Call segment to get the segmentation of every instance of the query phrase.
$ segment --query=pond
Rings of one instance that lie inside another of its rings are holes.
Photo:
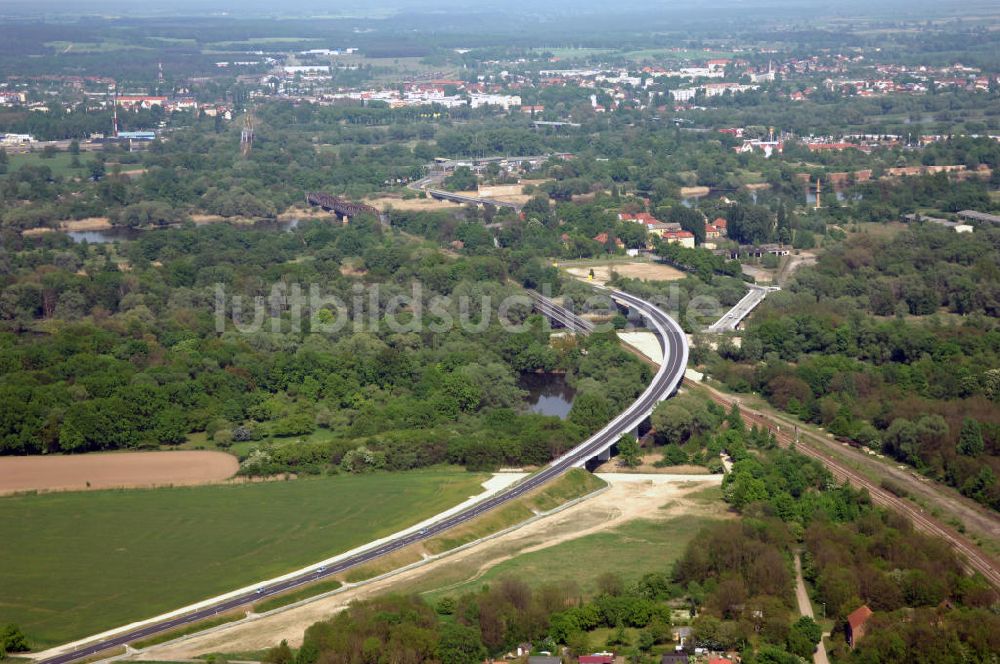
[[[530,412],[553,416],[565,419],[570,412],[575,394],[574,388],[569,385],[564,374],[542,373],[528,373],[522,375],[518,381],[519,387],[527,391],[528,395],[525,400]]]

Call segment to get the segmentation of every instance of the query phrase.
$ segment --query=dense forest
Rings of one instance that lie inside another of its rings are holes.
[[[218,226],[151,232],[121,246],[74,244],[59,236],[45,237],[36,248],[1,255],[5,286],[0,306],[7,330],[0,339],[1,450],[6,454],[150,447],[183,443],[191,432],[203,432],[216,446],[259,440],[256,451],[243,465],[244,472],[398,469],[448,462],[479,469],[547,462],[610,419],[648,383],[650,371],[606,334],[550,345],[548,326],[522,302],[507,314],[525,328],[516,334],[502,327],[496,312],[479,304],[517,294],[503,262],[492,257],[452,257],[380,230],[378,223],[360,219],[344,228],[317,221],[287,232]],[[332,332],[313,330],[333,315],[325,300],[305,306],[301,329],[292,325],[292,303],[284,297],[292,285],[322,284],[322,295],[350,301],[357,287],[379,284],[359,329],[352,323]],[[578,392],[568,421],[521,413],[524,393],[516,386],[519,374],[534,371],[564,371]],[[433,320],[401,333],[388,323],[393,315],[408,323],[408,313],[390,309],[394,297],[408,294],[412,282],[423,284],[420,305],[456,322],[443,333],[431,332]],[[231,315],[236,296],[268,298],[268,321],[254,332],[240,331]],[[216,289],[229,293],[224,310],[216,310]],[[433,300],[451,296],[447,308],[430,309]],[[458,307],[464,298],[473,308],[464,314]]]
[[[986,227],[965,235],[927,223],[888,237],[858,235],[824,253],[815,267],[801,268],[787,292],[769,298],[750,324],[739,349],[723,343],[718,352],[726,360],[713,366],[717,376],[733,389],[760,391],[774,404],[841,437],[857,441],[912,465],[994,509],[1000,509],[1000,409],[1000,330],[995,326],[1000,307],[1000,275],[995,258],[1000,250],[1000,231]]]

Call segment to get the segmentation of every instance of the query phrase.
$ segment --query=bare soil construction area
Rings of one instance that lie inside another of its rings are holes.
[[[611,278],[611,272],[613,271],[625,277],[654,281],[680,280],[685,278],[685,273],[667,265],[651,262],[636,262],[586,265],[567,267],[566,271],[572,276],[582,279],[588,278],[591,269],[594,273],[593,282],[603,285]]]
[[[462,205],[454,202],[438,200],[431,198],[412,198],[408,199],[402,198],[385,197],[367,199],[365,203],[383,211],[391,209],[403,211],[436,211],[461,209]]]
[[[162,452],[135,452],[56,456],[0,457],[0,495],[26,491],[60,491],[117,488],[140,488],[173,485],[196,485],[223,481],[231,477],[238,470],[238,460],[233,456],[222,452],[204,451],[166,451]]]
[[[226,625],[170,643],[153,646],[126,659],[149,661],[179,661],[214,652],[242,652],[268,648],[285,639],[294,647],[301,643],[304,630],[315,621],[328,618],[351,602],[390,592],[424,592],[454,587],[478,579],[495,567],[519,555],[543,550],[593,534],[612,530],[632,521],[644,519],[665,520],[683,515],[696,517],[721,518],[719,505],[694,498],[698,492],[720,484],[722,476],[644,475],[638,474],[622,475],[600,475],[610,485],[608,489],[567,508],[465,549],[384,578],[347,588],[330,596],[260,617]]]

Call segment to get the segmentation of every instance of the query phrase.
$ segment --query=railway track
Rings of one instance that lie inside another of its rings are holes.
[[[982,574],[995,588],[1000,589],[1000,572],[993,560],[981,551],[976,544],[959,533],[941,524],[926,514],[922,509],[906,500],[899,498],[830,455],[803,443],[801,439],[795,447],[796,451],[823,463],[837,480],[867,489],[874,503],[897,511],[907,516],[918,530],[945,539],[960,554],[967,569]],[[764,427],[773,432],[781,446],[789,447],[796,442],[786,429],[782,431],[776,423],[760,413],[744,409],[740,412],[748,423]],[[709,389],[708,394],[713,401],[727,408],[738,400],[724,398]]]

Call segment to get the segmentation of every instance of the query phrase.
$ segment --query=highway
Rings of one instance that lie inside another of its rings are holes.
[[[426,189],[425,191],[432,197],[436,199],[447,200],[463,204],[486,205],[490,205],[496,207],[504,207],[519,211],[523,208],[521,204],[489,198],[465,195],[438,189]]]
[[[707,329],[708,332],[714,332],[733,331],[765,298],[768,292],[781,289],[774,287],[765,287],[749,285],[750,290],[740,301]]]
[[[567,329],[573,332],[585,335],[591,333],[594,329],[594,324],[557,305],[548,298],[534,291],[528,291],[533,300],[535,309],[544,316],[562,325]]]
[[[673,394],[683,378],[688,356],[687,340],[679,324],[657,307],[634,296],[618,291],[609,291],[613,298],[639,312],[658,336],[664,351],[664,361],[651,383],[635,402],[595,434],[541,470],[509,488],[459,512],[435,522],[420,531],[408,533],[325,567],[310,570],[284,580],[261,584],[257,589],[179,616],[119,633],[102,640],[70,648],[51,657],[35,660],[43,664],[65,664],[187,625],[224,613],[251,606],[261,600],[334,575],[392,553],[417,542],[431,538],[540,487],[572,468],[585,466],[588,461],[609,448],[625,433],[633,429],[650,414],[657,403]],[[548,301],[543,306],[551,310],[557,306]],[[574,317],[572,313],[563,311],[562,318]]]

